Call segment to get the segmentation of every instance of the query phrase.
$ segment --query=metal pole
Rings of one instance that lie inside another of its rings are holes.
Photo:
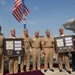
[[[26,19],[25,12],[26,14],[25,9],[24,5],[25,6],[24,0],[22,0],[22,6],[23,16],[23,20],[24,30],[26,27]]]

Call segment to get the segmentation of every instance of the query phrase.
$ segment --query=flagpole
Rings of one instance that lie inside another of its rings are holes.
[[[22,6],[23,16],[23,20],[24,30],[26,27],[26,19],[25,12],[26,14],[24,7],[25,3],[24,5],[24,0],[22,0]]]
[[[24,13],[23,15],[23,20],[24,30],[26,27],[26,17]]]

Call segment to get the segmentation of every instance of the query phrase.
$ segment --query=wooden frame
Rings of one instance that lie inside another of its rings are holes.
[[[75,50],[75,39],[74,41],[75,37],[74,35],[67,35],[69,36],[56,37],[54,38],[55,42],[55,46],[56,50],[58,53],[69,52],[74,52]]]
[[[24,51],[23,46],[23,39],[19,38],[14,38],[16,39],[10,38],[5,38],[4,41],[3,45],[4,43],[4,55],[9,57],[18,56],[23,56],[23,49]]]

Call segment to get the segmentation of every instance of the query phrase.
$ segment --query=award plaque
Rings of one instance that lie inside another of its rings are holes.
[[[58,53],[67,52],[74,52],[75,50],[75,36],[73,35],[67,35],[69,36],[56,37],[54,38],[55,42],[55,48]]]
[[[18,56],[23,56],[23,39],[19,38],[14,38],[16,39],[10,38],[5,38],[4,41],[4,55],[9,57]]]

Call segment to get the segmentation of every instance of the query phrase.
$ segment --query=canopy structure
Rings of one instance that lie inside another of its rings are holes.
[[[73,31],[75,34],[75,18],[68,20],[67,23],[63,24],[63,26],[65,29]]]

